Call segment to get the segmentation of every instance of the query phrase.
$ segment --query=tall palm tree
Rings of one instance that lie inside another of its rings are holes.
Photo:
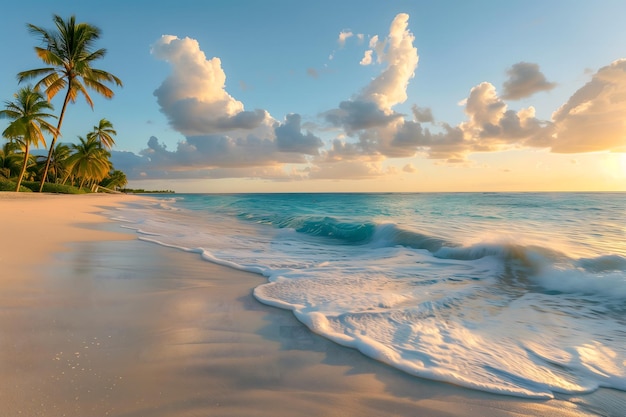
[[[19,191],[20,185],[28,164],[29,158],[29,150],[31,145],[38,146],[41,142],[45,147],[44,131],[56,135],[56,128],[45,120],[48,118],[55,118],[55,116],[45,112],[54,108],[45,98],[41,93],[29,86],[21,89],[14,96],[16,101],[10,102],[6,101],[6,108],[0,111],[0,117],[8,118],[13,120],[3,132],[3,136],[14,140],[23,146],[24,152],[24,158],[22,168],[18,178],[16,191]]]
[[[107,176],[113,165],[109,160],[110,153],[101,147],[98,141],[93,138],[87,139],[79,136],[80,143],[72,145],[74,152],[67,160],[69,168],[69,175],[73,175],[80,178],[79,188],[82,188],[85,183],[94,182],[99,182]]]
[[[91,89],[107,98],[112,98],[114,93],[105,83],[113,83],[122,87],[121,80],[108,72],[92,67],[92,62],[105,56],[106,49],[93,50],[93,45],[100,36],[100,29],[87,23],[76,23],[74,15],[67,20],[63,20],[58,14],[52,17],[56,27],[52,31],[28,23],[28,28],[31,34],[41,37],[43,47],[34,47],[38,57],[50,67],[39,68],[18,73],[19,82],[29,79],[43,77],[35,84],[35,88],[45,87],[45,91],[49,101],[60,91],[65,89],[66,93],[58,120],[57,133],[53,137],[50,147],[40,186],[40,192],[46,180],[52,154],[58,135],[60,131],[68,103],[74,103],[78,95],[83,95],[89,105],[93,108],[93,103],[87,89]]]
[[[110,150],[115,143],[113,136],[117,135],[117,133],[114,129],[112,123],[106,119],[102,118],[99,123],[98,126],[94,126],[92,131],[87,136],[88,139],[93,137],[97,139],[101,146],[106,148]]]

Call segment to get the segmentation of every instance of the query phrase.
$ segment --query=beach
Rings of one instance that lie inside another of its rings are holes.
[[[601,389],[589,395],[545,400],[531,400],[485,393],[413,377],[314,334],[296,320],[290,312],[263,305],[252,296],[253,289],[267,280],[262,276],[201,261],[199,255],[138,240],[135,234],[99,213],[144,197],[121,195],[65,195],[0,193],[0,215],[4,224],[0,256],[0,400],[2,416],[318,416],[540,416],[566,417],[615,414],[624,403],[624,392]]]

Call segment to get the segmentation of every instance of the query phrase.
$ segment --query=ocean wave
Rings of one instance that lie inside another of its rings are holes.
[[[272,214],[239,210],[237,217],[248,222],[270,226],[277,229],[289,229],[303,235],[324,239],[329,244],[342,244],[358,246],[374,251],[397,247],[428,252],[433,259],[463,262],[469,262],[491,257],[499,262],[506,282],[511,283],[510,277],[514,277],[513,283],[529,291],[538,290],[565,293],[574,293],[607,297],[615,300],[626,299],[626,257],[609,253],[598,257],[572,258],[560,250],[535,244],[525,244],[523,240],[512,237],[480,241],[469,245],[462,245],[449,239],[405,228],[393,223],[378,223],[368,220],[350,221],[331,216],[285,215],[281,211]],[[260,272],[257,265],[240,266],[237,259],[223,259],[207,251],[206,260],[267,275],[267,271]],[[138,234],[159,236],[159,233],[138,229]],[[166,211],[177,210],[169,205],[173,201],[167,201]],[[371,256],[376,257],[376,251]]]
[[[325,237],[343,241],[349,243],[362,243],[370,240],[374,232],[376,226],[372,223],[350,222],[343,222],[331,217],[296,217],[280,223],[278,227],[288,227],[300,232],[308,235]]]
[[[157,205],[115,217],[120,221],[134,220],[139,239],[198,254],[204,260],[268,277],[268,282],[255,288],[254,295],[261,302],[293,311],[297,318],[317,333],[413,375],[450,382],[476,389],[524,397],[551,398],[557,393],[575,394],[595,391],[599,386],[626,389],[624,337],[624,301],[626,297],[626,257],[611,221],[602,223],[602,235],[577,213],[575,217],[554,216],[544,223],[542,218],[555,213],[552,209],[529,216],[524,197],[495,195],[499,200],[506,198],[523,210],[524,221],[494,208],[489,216],[475,217],[470,212],[477,202],[447,207],[459,217],[441,215],[440,205],[434,203],[416,210],[414,206],[423,195],[409,201],[398,195],[401,206],[391,207],[393,196],[385,199],[375,196],[368,211],[361,208],[367,203],[363,196],[345,197],[331,207],[334,196],[320,196],[324,209],[314,207],[310,196],[191,197],[187,200],[163,203],[184,207],[178,212]],[[596,236],[613,237],[607,244]],[[571,220],[578,225],[572,234]],[[562,239],[564,229],[571,233]]]
[[[444,239],[413,231],[404,229],[394,224],[381,224],[376,227],[375,232],[371,240],[371,245],[375,247],[392,246],[402,246],[415,249],[423,249],[433,253],[445,246],[451,246],[454,244]]]
[[[371,243],[376,246],[390,246],[399,245],[411,248],[429,251],[435,258],[460,261],[473,261],[488,257],[499,259],[504,270],[516,272],[516,277],[523,277],[526,282],[541,286],[544,290],[568,293],[593,294],[618,299],[626,299],[626,258],[619,255],[604,255],[593,258],[570,259],[566,254],[551,248],[503,241],[499,242],[481,242],[467,246],[456,245],[443,239],[402,229],[390,224],[378,227]]]
[[[600,296],[605,298],[623,301],[626,300],[626,270],[622,269],[616,270],[597,272],[592,273],[586,270],[578,268],[560,268],[557,266],[553,265],[544,269],[530,278],[546,290],[563,293]]]

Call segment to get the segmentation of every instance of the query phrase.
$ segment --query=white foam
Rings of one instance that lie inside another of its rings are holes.
[[[581,269],[571,268],[563,269],[555,266],[544,268],[540,273],[531,278],[544,288],[548,290],[576,294],[599,295],[613,299],[626,300],[626,271],[616,271],[593,274]]]

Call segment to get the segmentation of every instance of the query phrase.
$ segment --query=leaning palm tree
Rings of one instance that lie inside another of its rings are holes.
[[[13,120],[6,129],[2,133],[4,137],[14,140],[22,146],[24,150],[24,158],[21,171],[18,177],[16,191],[19,191],[22,179],[26,170],[29,160],[29,150],[31,145],[38,146],[41,142],[45,147],[45,139],[43,135],[44,131],[55,135],[57,131],[55,127],[46,121],[47,118],[55,118],[55,116],[45,112],[48,110],[53,110],[53,106],[49,103],[41,93],[29,86],[21,89],[14,95],[16,101],[10,102],[6,101],[6,108],[0,111],[0,117],[8,118]]]
[[[80,180],[79,188],[83,187],[85,183],[98,182],[105,178],[113,166],[109,160],[110,153],[104,149],[100,147],[99,143],[94,138],[86,139],[79,136],[79,144],[73,144],[71,148],[75,151],[67,160],[69,168],[69,174],[81,179]]]
[[[87,89],[91,89],[107,98],[113,98],[114,92],[104,84],[109,83],[114,83],[121,87],[122,81],[115,76],[103,70],[92,68],[92,62],[105,56],[106,50],[101,48],[94,51],[93,46],[95,42],[100,36],[100,29],[87,23],[76,23],[74,15],[65,21],[58,14],[53,16],[56,29],[48,30],[28,23],[28,28],[31,33],[40,37],[43,43],[43,47],[34,47],[38,57],[50,67],[41,68],[20,72],[17,79],[21,82],[28,79],[43,77],[36,83],[35,88],[45,87],[45,91],[49,101],[61,90],[65,90],[65,96],[58,120],[57,133],[53,137],[41,181],[40,192],[46,180],[52,154],[64,117],[67,106],[70,102],[74,103],[78,95],[83,95],[89,105],[93,108],[93,103]]]
[[[106,119],[102,118],[99,122],[98,126],[94,126],[92,131],[87,136],[87,138],[95,138],[100,144],[103,148],[111,149],[115,142],[113,138],[117,133],[114,129],[112,123]]]

